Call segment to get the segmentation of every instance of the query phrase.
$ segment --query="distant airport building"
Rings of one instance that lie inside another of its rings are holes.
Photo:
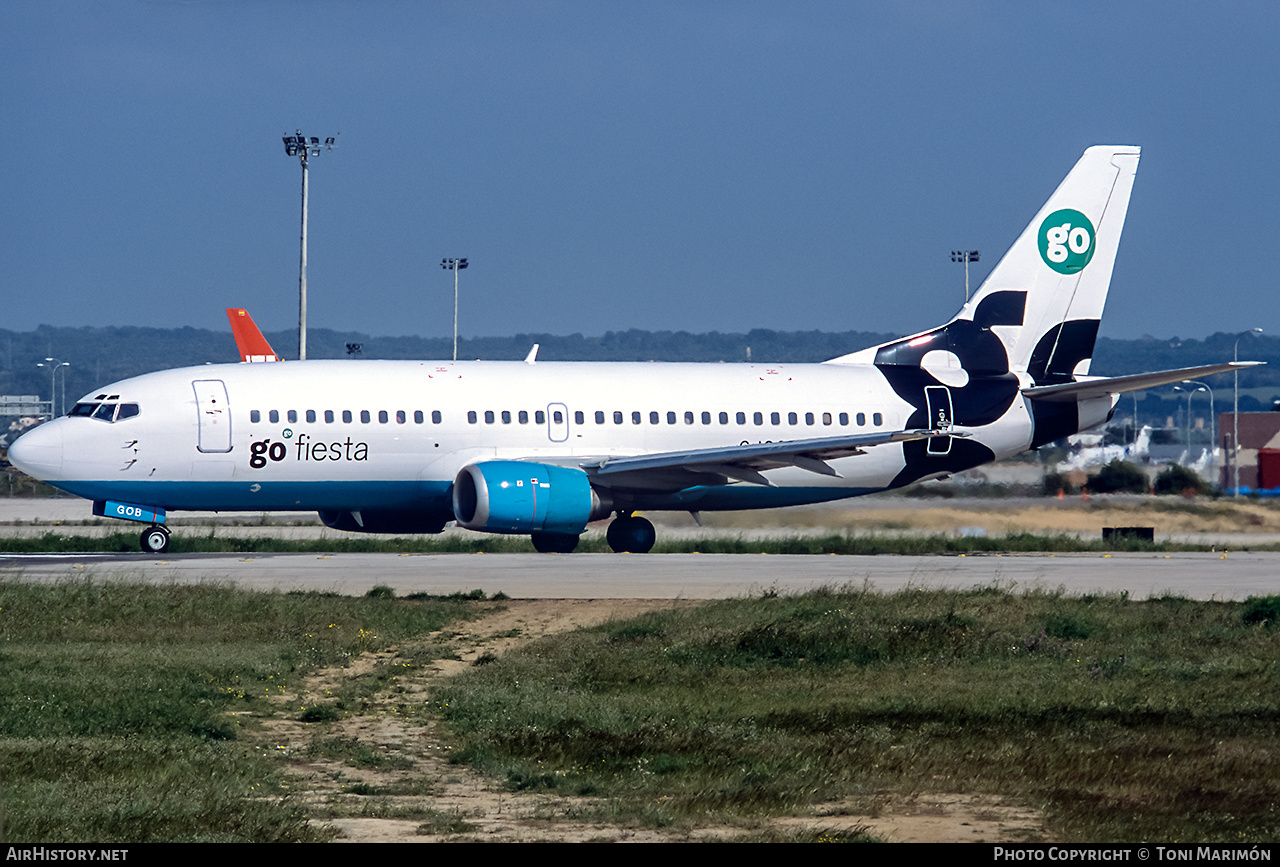
[[[1239,414],[1238,423],[1240,445],[1239,454],[1239,475],[1240,493],[1247,494],[1255,492],[1263,496],[1280,496],[1280,411],[1266,412],[1243,412]],[[1225,459],[1221,466],[1220,487],[1229,492],[1235,489],[1235,469],[1232,459],[1232,438],[1236,423],[1234,413],[1222,413],[1219,418],[1220,441]]]

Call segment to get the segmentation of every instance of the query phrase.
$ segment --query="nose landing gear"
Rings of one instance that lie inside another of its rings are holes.
[[[158,525],[153,525],[142,532],[140,539],[140,544],[144,552],[159,554],[166,552],[169,547],[170,535],[167,529]]]
[[[169,530],[163,526],[166,516],[165,508],[111,500],[94,500],[92,513],[96,516],[113,518],[150,525],[140,536],[140,546],[144,552],[156,554],[167,552],[169,545]]]

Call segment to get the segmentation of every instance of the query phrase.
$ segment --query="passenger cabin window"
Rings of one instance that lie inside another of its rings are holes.
[[[260,412],[257,410],[250,410],[250,422],[256,424],[260,422]],[[99,413],[95,413],[95,417],[101,417]]]

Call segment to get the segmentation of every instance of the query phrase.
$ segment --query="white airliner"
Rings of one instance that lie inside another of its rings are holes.
[[[316,510],[330,528],[377,533],[436,533],[451,521],[477,531],[530,535],[539,552],[572,552],[588,523],[616,515],[606,535],[614,551],[648,552],[655,541],[654,527],[637,510],[712,511],[809,504],[872,493],[967,470],[1101,424],[1109,418],[1120,394],[1250,365],[1233,363],[1106,379],[1087,375],[1139,158],[1137,146],[1090,147],[958,315],[940,327],[817,364],[549,363],[530,357],[523,362],[313,361],[203,366],[151,373],[108,385],[81,399],[67,415],[30,431],[10,447],[10,460],[24,472],[94,502],[94,514],[143,522],[142,548],[158,553],[167,549],[166,510]],[[263,340],[244,359],[276,359]]]

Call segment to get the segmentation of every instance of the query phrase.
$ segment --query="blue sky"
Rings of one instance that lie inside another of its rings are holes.
[[[452,333],[452,281],[440,258],[463,256],[461,330],[464,335],[600,333],[629,328],[727,332],[756,328],[908,332],[943,322],[963,300],[963,274],[949,250],[980,248],[975,286],[1089,144],[1141,144],[1143,153],[1102,335],[1202,337],[1217,331],[1280,330],[1273,257],[1280,237],[1277,172],[1280,3],[787,2],[337,2],[289,0],[7,0],[0,8],[0,172],[0,281],[6,329],[29,330],[40,324],[226,327],[223,307],[248,306],[265,331],[296,325],[300,169],[281,144],[284,133],[339,134],[339,148],[312,161],[309,278],[309,325],[388,335]]]

